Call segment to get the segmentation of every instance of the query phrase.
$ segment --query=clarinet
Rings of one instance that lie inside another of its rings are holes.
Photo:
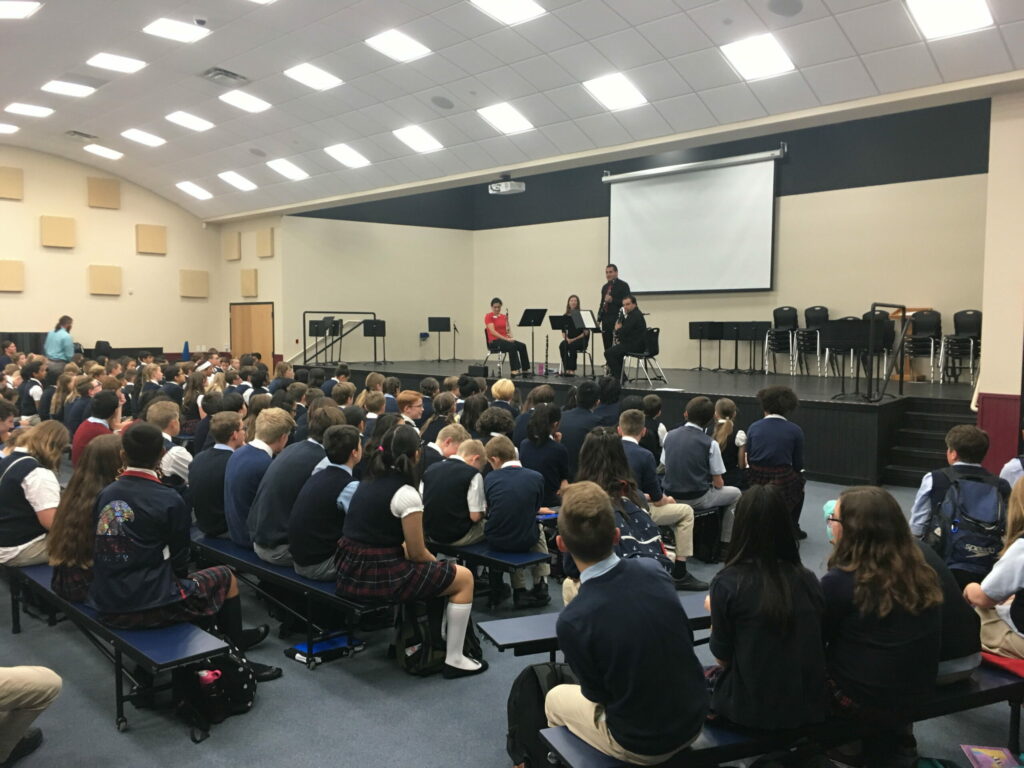
[[[624,309],[620,308],[618,315],[616,324],[619,324],[623,322],[625,318],[625,314]],[[613,342],[616,344],[620,343],[619,334],[619,330],[617,327],[613,332]]]

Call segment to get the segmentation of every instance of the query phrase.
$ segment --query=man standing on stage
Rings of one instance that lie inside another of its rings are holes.
[[[605,357],[610,376],[617,380],[621,378],[624,357],[627,353],[642,352],[645,348],[646,322],[642,313],[637,306],[635,297],[627,294],[622,301],[623,316],[613,327],[617,342],[605,350]]]
[[[614,327],[623,305],[623,300],[630,292],[630,286],[625,282],[618,279],[618,270],[616,264],[608,264],[605,270],[607,282],[602,288],[602,295],[597,318],[601,328],[605,350],[612,346],[613,342]]]

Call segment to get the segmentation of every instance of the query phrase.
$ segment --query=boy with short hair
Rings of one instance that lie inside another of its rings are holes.
[[[234,451],[242,447],[245,437],[245,432],[240,415],[232,411],[222,411],[214,414],[210,419],[209,434],[214,439],[214,445],[199,452],[194,458],[189,470],[190,487],[196,525],[209,537],[224,537],[228,530],[224,508],[224,494],[227,465]]]
[[[597,484],[587,481],[571,485],[564,493],[559,516],[557,544],[561,551],[570,553],[582,572],[579,595],[560,613],[556,626],[560,649],[581,684],[554,686],[546,696],[545,711],[549,726],[567,726],[573,734],[605,754],[634,765],[658,765],[691,744],[700,733],[708,707],[708,693],[702,667],[693,651],[693,640],[687,616],[665,571],[649,558],[619,559],[612,550],[619,537],[609,496]]]
[[[454,423],[444,427],[439,431],[435,442],[430,442],[421,449],[420,467],[421,477],[432,466],[454,455],[462,443],[471,439],[471,434],[460,424]]]
[[[163,432],[165,452],[160,464],[165,484],[177,487],[188,485],[189,473],[192,456],[183,446],[173,444],[173,437],[180,433],[180,408],[177,403],[167,400],[152,403],[146,412],[146,421],[153,424]]]

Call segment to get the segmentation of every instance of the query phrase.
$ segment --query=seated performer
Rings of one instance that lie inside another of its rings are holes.
[[[491,303],[491,312],[487,313],[484,317],[488,349],[495,352],[506,352],[509,358],[510,374],[514,376],[529,372],[530,365],[525,344],[513,339],[509,328],[507,316],[501,313],[502,303],[500,298],[494,297]]]
[[[622,314],[614,325],[615,343],[605,350],[606,363],[609,369],[609,376],[621,380],[624,356],[629,353],[642,352],[645,348],[646,324],[642,313],[638,309],[635,297],[627,294],[622,303]]]

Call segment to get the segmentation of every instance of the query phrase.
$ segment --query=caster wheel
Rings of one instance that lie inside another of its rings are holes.
[[[199,728],[194,727],[190,729],[190,739],[193,743],[198,744],[206,740],[210,734],[208,730],[204,730]]]
[[[119,732],[123,732],[127,729],[128,725],[127,719],[124,717],[119,717],[116,721],[116,727]]]
[[[307,662],[307,669],[311,671],[316,669],[318,665],[319,665],[317,661],[313,660],[311,660]]]

